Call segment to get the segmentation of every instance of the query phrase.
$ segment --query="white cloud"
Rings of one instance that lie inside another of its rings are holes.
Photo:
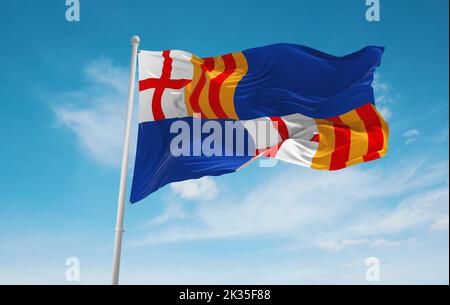
[[[377,239],[371,242],[370,247],[375,248],[379,248],[396,247],[404,245],[411,245],[411,246],[416,244],[416,240],[414,238],[410,238],[406,240],[395,241],[387,240],[383,238],[379,239]]]
[[[421,133],[416,129],[411,129],[407,131],[403,134],[404,137],[409,138],[418,136]]]
[[[367,238],[363,238],[361,239],[346,239],[341,241],[327,240],[320,240],[316,241],[316,246],[324,250],[332,252],[339,252],[343,250],[344,248],[353,246],[357,246],[367,244],[370,242]]]
[[[411,143],[415,142],[416,139],[414,138],[409,138],[405,140],[404,144],[407,145],[411,144]]]
[[[429,226],[443,215],[448,214],[448,186],[438,187],[447,181],[448,173],[448,162],[431,166],[426,162],[419,162],[414,158],[389,169],[381,170],[353,168],[330,173],[293,169],[283,173],[256,187],[245,195],[242,200],[232,201],[221,198],[212,202],[200,202],[185,223],[179,224],[156,230],[134,242],[138,245],[218,238],[270,236],[287,238],[304,243],[330,249],[329,251],[340,251],[349,246],[373,242],[383,236]],[[397,203],[393,200],[388,205],[383,202],[397,196],[404,196],[408,198]],[[419,190],[433,186],[431,190]]]
[[[377,109],[381,114],[385,120],[389,120],[393,114],[390,108],[390,104],[394,103],[394,98],[392,95],[392,89],[391,85],[386,82],[382,80],[381,74],[377,72],[374,76],[374,80],[372,85],[374,89],[375,101],[377,105]]]
[[[439,143],[443,143],[449,139],[449,128],[447,127],[439,131],[435,134],[433,134],[430,138],[430,140]]]
[[[382,80],[382,78],[381,74],[377,72],[374,76],[374,80],[372,85],[374,89],[376,99],[376,103],[383,104],[390,104],[394,102],[394,99],[391,92],[392,90],[392,86],[388,83]]]
[[[177,194],[183,198],[192,200],[195,199],[212,199],[217,195],[218,191],[218,186],[211,177],[206,176],[199,179],[185,180],[187,181],[177,182],[170,184],[171,189]]]
[[[333,240],[322,240],[320,239],[316,241],[315,245],[320,248],[329,252],[336,253],[341,251],[347,248],[365,245],[368,245],[372,248],[379,248],[396,247],[406,245],[415,245],[416,241],[413,237],[406,240],[397,240],[393,241],[382,238],[377,239],[361,238],[358,239],[344,239],[339,241]]]
[[[185,218],[186,214],[183,209],[182,205],[179,203],[171,201],[167,203],[165,211],[160,215],[157,216],[145,224],[143,225],[145,226],[160,225],[172,220],[181,219]]]
[[[377,109],[378,111],[387,122],[392,116],[392,112],[388,107],[384,106],[377,106]]]
[[[101,84],[113,89],[120,93],[124,95],[127,94],[128,88],[128,71],[124,68],[113,65],[112,61],[106,58],[98,58],[87,65],[84,70],[86,75],[91,82],[95,85]]]
[[[449,229],[449,214],[448,214],[438,219],[432,224],[431,229],[433,230],[448,231]]]
[[[413,196],[401,201],[395,208],[386,210],[374,211],[362,221],[357,222],[349,227],[349,231],[354,231],[366,235],[376,235],[400,232],[429,224],[433,222],[438,218],[448,213],[448,209],[449,191],[448,187],[442,187]]]
[[[403,133],[403,137],[407,138],[406,139],[405,142],[405,146],[406,145],[413,143],[416,140],[417,136],[421,133],[416,129],[411,129]]]
[[[124,128],[126,105],[126,95],[128,84],[128,78],[126,70],[120,67],[114,66],[110,60],[104,58],[100,58],[88,64],[84,69],[86,80],[88,85],[76,91],[63,93],[54,98],[56,102],[54,106],[55,113],[60,123],[69,129],[74,132],[81,147],[89,156],[106,165],[115,166],[119,166],[123,143]]]

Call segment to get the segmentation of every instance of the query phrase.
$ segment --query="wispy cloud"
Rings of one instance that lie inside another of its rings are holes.
[[[323,240],[321,239],[316,241],[316,246],[324,250],[335,253],[339,252],[347,248],[355,247],[364,245],[368,245],[372,248],[381,248],[396,247],[405,245],[409,245],[411,246],[416,244],[415,238],[410,238],[406,240],[388,240],[384,238],[375,239],[363,238],[357,239],[344,239],[339,241],[333,240]]]
[[[371,242],[370,247],[375,248],[381,248],[396,247],[400,246],[407,245],[413,246],[416,245],[416,240],[413,238],[409,238],[405,240],[397,240],[391,241],[393,240],[387,240],[383,238],[375,240]]]
[[[166,204],[166,208],[163,213],[159,215],[152,219],[144,225],[144,227],[163,224],[169,221],[173,220],[182,219],[186,217],[186,214],[182,206],[179,202],[170,201]]]
[[[420,134],[418,130],[416,129],[411,129],[409,130],[403,134],[403,136],[409,138],[417,136]]]
[[[374,76],[373,87],[375,92],[376,98],[376,102],[382,104],[390,104],[394,103],[395,100],[392,94],[392,87],[389,83],[384,80],[382,75],[378,72],[376,72]]]
[[[366,238],[361,238],[363,239],[346,239],[341,241],[327,240],[317,240],[316,242],[316,246],[324,250],[332,252],[339,252],[343,250],[344,248],[349,247],[362,245],[370,243],[368,242],[370,241]]]
[[[395,100],[392,93],[392,86],[388,82],[384,81],[382,76],[378,71],[374,76],[373,86],[377,107],[377,109],[386,120],[389,120],[393,114],[391,108],[391,104],[393,104]]]
[[[302,241],[329,251],[340,251],[347,247],[364,244],[368,245],[381,246],[382,242],[374,242],[393,234],[430,226],[444,215],[448,214],[448,188],[446,184],[448,173],[448,162],[431,166],[426,162],[408,161],[390,169],[364,170],[354,168],[331,173],[296,171],[287,171],[250,191],[239,202],[224,200],[209,202],[200,202],[185,223],[154,230],[149,234],[131,243],[139,245],[207,239],[256,236],[289,238]],[[396,196],[403,196],[408,199],[395,201]],[[389,204],[382,203],[390,198]]]
[[[82,149],[89,156],[105,165],[114,166],[119,165],[123,142],[124,125],[126,106],[126,93],[128,85],[128,78],[126,70],[120,67],[116,66],[109,60],[105,58],[100,58],[91,62],[85,67],[84,72],[87,84],[86,86],[75,91],[61,93],[56,96],[54,107],[55,113],[60,123],[67,128],[74,132]]]
[[[448,213],[449,188],[443,185],[442,187],[415,195],[401,201],[395,208],[378,211],[372,211],[369,217],[365,217],[365,219],[356,223],[349,227],[350,231],[359,232],[365,235],[376,235],[400,232],[420,226],[426,226]]]
[[[382,116],[385,120],[389,120],[392,116],[393,114],[390,108],[386,106],[377,106],[377,109],[378,111]]]
[[[449,229],[449,214],[447,214],[438,219],[432,224],[431,229],[437,231],[448,231]]]
[[[432,135],[431,134],[430,140],[437,143],[444,143],[444,142],[449,140],[449,129],[450,128],[446,127],[445,128]]]
[[[170,186],[174,193],[175,193],[182,197],[182,198],[191,200],[200,198],[207,199],[212,199],[217,195],[218,191],[218,186],[211,177],[206,176],[199,179],[188,180],[180,182],[172,183]]]
[[[403,133],[403,137],[407,138],[406,139],[405,142],[405,146],[406,145],[410,144],[416,140],[416,139],[420,134],[420,132],[416,129],[411,129]]]

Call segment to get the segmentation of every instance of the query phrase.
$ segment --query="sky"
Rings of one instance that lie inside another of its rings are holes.
[[[80,0],[80,22],[68,22],[65,18],[67,7],[64,0],[4,0],[0,5],[0,104],[1,168],[0,183],[0,284],[110,284],[114,233],[130,60],[130,37],[135,34],[141,36],[141,48],[147,50],[181,49],[202,57],[213,56],[279,42],[302,44],[339,56],[351,53],[367,45],[377,45],[386,47],[374,84],[377,107],[390,124],[389,152],[385,158],[335,172],[321,172],[280,162],[275,167],[261,168],[257,163],[237,173],[168,185],[137,204],[126,206],[121,278],[124,284],[449,284],[449,82],[448,0],[381,1],[380,22],[367,22],[365,0],[336,0],[218,1],[128,1]],[[80,282],[66,281],[66,261],[70,256],[79,259]],[[366,259],[375,256],[379,261],[380,281],[372,282],[366,280]],[[136,141],[137,113],[134,113],[129,173],[130,183]]]

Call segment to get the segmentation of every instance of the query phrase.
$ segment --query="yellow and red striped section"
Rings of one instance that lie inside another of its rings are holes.
[[[328,119],[315,119],[318,133],[312,140],[319,142],[318,148],[312,162],[311,167],[315,169],[326,170],[338,170],[358,163],[370,161],[381,157],[386,154],[388,147],[388,126],[373,104],[367,104],[340,116]]]
[[[191,61],[194,67],[193,80],[185,88],[185,96],[186,108],[190,117],[195,113],[201,113],[202,117],[209,119],[238,119],[234,105],[234,96],[235,90],[239,82],[247,72],[248,68],[247,60],[241,51],[216,57],[200,58],[193,55]]]

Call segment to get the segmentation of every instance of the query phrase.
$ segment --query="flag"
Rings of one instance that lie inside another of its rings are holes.
[[[386,154],[388,142],[388,126],[375,107],[372,83],[375,70],[380,63],[383,47],[369,46],[344,57],[336,57],[304,46],[291,44],[276,44],[215,57],[200,58],[188,52],[176,50],[168,50],[159,52],[141,51],[139,55],[139,118],[138,141],[130,201],[134,203],[169,183],[208,176],[216,176],[237,171],[262,157],[272,158],[319,170],[338,170],[352,165],[377,159]]]
[[[207,176],[216,176],[237,171],[261,157],[274,158],[310,168],[322,170],[338,170],[352,165],[377,159],[386,154],[388,142],[388,126],[373,104],[368,103],[341,115],[326,119],[314,119],[298,113],[280,117],[264,117],[251,120],[201,119],[201,117],[186,117],[144,122],[139,125],[137,153],[130,202],[135,203],[168,183]]]
[[[191,116],[195,113],[200,113],[203,118],[212,119],[239,119],[244,120],[267,116],[281,116],[298,113],[314,118],[331,118],[347,112],[365,104],[374,102],[372,84],[375,68],[379,65],[383,51],[382,47],[368,46],[354,53],[341,57],[332,56],[304,46],[292,44],[275,44],[214,57],[200,58],[186,51],[170,50],[155,52],[142,50],[139,54],[139,76],[140,122],[159,120],[171,118]]]

